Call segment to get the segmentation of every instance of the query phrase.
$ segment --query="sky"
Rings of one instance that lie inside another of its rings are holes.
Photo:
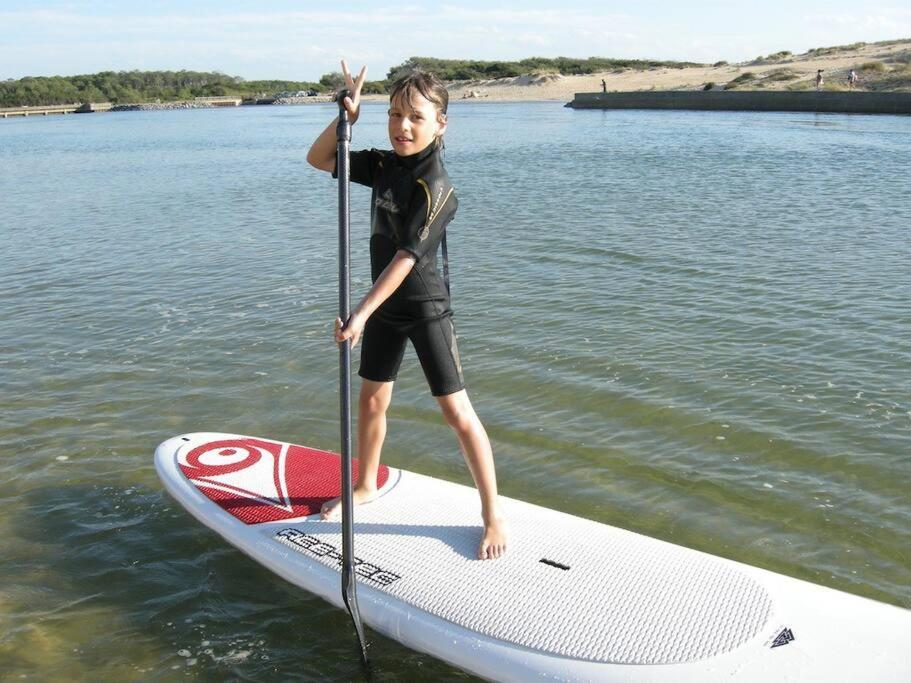
[[[911,37],[911,2],[888,0],[773,0],[758,2],[691,0],[684,2],[581,0],[502,2],[471,0],[406,4],[350,0],[333,4],[283,0],[251,2],[200,0],[128,2],[77,2],[0,0],[0,80],[30,76],[73,75],[109,70],[175,70],[218,71],[247,79],[318,80],[321,75],[339,70],[339,59],[344,56],[355,69],[366,63],[369,80],[385,78],[388,69],[414,56],[456,59],[515,60],[533,56],[606,57],[698,61],[743,61],[782,50],[798,53],[817,47]]]

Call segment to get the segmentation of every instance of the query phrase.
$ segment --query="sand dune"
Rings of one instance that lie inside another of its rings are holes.
[[[885,71],[873,73],[860,72],[861,89],[895,68],[896,57],[910,53],[911,40],[889,45],[871,44],[852,50],[842,50],[829,54],[820,55],[812,53],[791,56],[784,60],[761,64],[746,62],[715,67],[663,68],[648,70],[620,70],[586,75],[564,76],[553,74],[528,75],[515,78],[451,82],[449,88],[451,101],[464,99],[515,100],[552,100],[571,101],[576,92],[594,92],[602,90],[601,79],[605,80],[607,91],[676,90],[701,90],[709,81],[721,86],[746,72],[756,75],[755,83],[744,85],[745,90],[760,86],[763,90],[810,89],[815,87],[814,80],[817,69],[824,69],[825,89],[844,89],[849,70],[872,61],[879,61],[887,65]],[[897,62],[898,68],[908,70],[907,63]],[[775,80],[776,71],[788,79]],[[795,77],[782,73],[782,69],[789,69]],[[765,80],[771,74],[772,78]]]

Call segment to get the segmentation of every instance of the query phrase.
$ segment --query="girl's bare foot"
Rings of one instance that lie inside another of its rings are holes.
[[[494,517],[485,521],[484,528],[484,532],[478,548],[477,558],[481,560],[490,559],[496,559],[505,554],[507,546],[507,526],[505,518],[499,517]]]
[[[324,503],[321,508],[320,515],[321,519],[326,520],[336,520],[341,518],[341,497],[338,497]],[[374,488],[364,488],[359,486],[354,489],[353,494],[353,501],[354,505],[369,503],[377,497],[377,490]]]

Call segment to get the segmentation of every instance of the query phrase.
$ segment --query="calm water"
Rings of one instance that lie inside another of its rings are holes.
[[[456,320],[470,394],[493,439],[502,493],[879,600],[911,608],[911,195],[907,191],[911,118],[695,112],[575,112],[554,104],[455,104],[452,108],[446,160],[462,206],[450,232]],[[156,443],[182,431],[221,429],[337,449],[336,350],[329,337],[336,306],[335,185],[304,163],[307,146],[334,114],[331,106],[111,114],[0,121],[0,205],[2,209],[0,372],[0,677],[83,680],[349,680],[360,675],[346,615],[271,575],[197,523],[164,494],[151,464]],[[471,481],[410,351],[396,390],[384,460],[391,465],[465,483]],[[376,680],[468,678],[464,674],[373,633]],[[354,287],[359,296],[369,286],[367,189],[353,189]],[[353,147],[386,146],[384,105],[367,105]]]

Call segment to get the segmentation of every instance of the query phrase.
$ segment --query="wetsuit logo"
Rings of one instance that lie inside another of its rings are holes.
[[[383,194],[383,195],[375,200],[375,205],[386,210],[391,213],[396,214],[400,212],[398,205],[393,200],[393,195],[391,189],[387,189]]]

